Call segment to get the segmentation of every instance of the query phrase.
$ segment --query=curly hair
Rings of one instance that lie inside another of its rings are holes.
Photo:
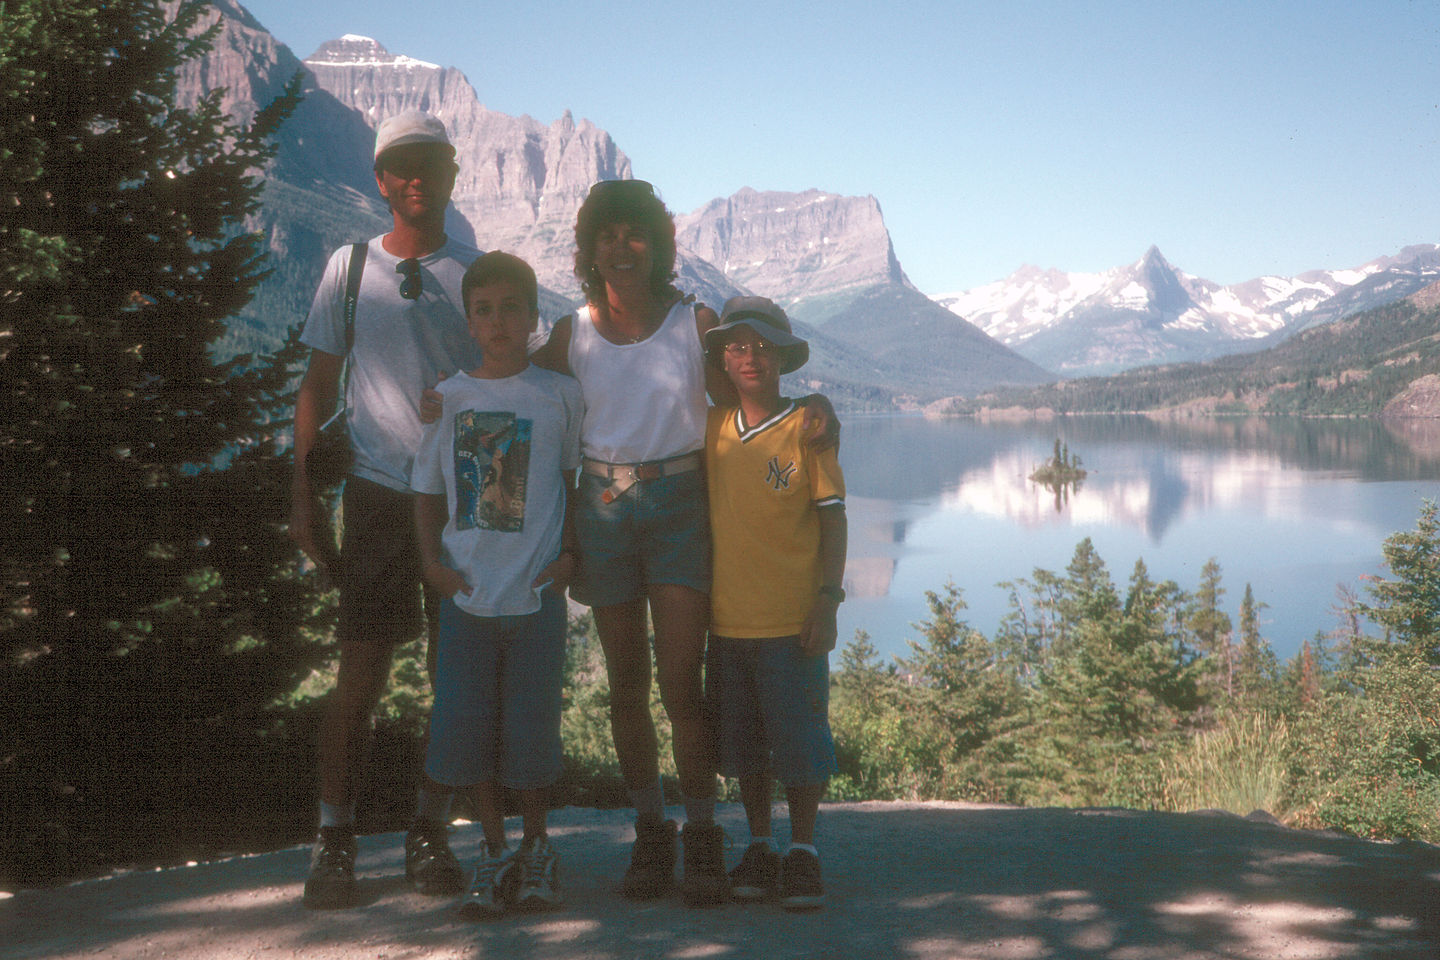
[[[603,301],[604,285],[594,267],[596,239],[601,228],[613,224],[628,224],[642,229],[650,239],[653,264],[649,280],[656,296],[666,296],[673,288],[671,282],[675,276],[676,243],[674,218],[648,182],[640,180],[607,180],[593,185],[578,212],[575,227],[576,244],[575,273],[588,300],[593,303]]]

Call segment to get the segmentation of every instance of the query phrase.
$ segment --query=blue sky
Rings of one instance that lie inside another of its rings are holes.
[[[903,268],[921,289],[934,294],[999,280],[1024,263],[1070,271],[1096,271],[1136,260],[1154,243],[1176,267],[1219,283],[1356,265],[1411,244],[1440,241],[1440,0],[1268,2],[908,2],[891,6],[856,0],[598,3],[340,0],[321,11],[295,0],[254,0],[245,6],[302,59],[326,40],[350,32],[374,37],[391,51],[463,70],[489,108],[552,122],[567,109],[609,131],[640,177],[654,181],[672,209],[683,213],[742,188],[825,191],[877,197]]]

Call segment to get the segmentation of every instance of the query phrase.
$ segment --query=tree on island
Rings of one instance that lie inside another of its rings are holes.
[[[1072,456],[1067,445],[1063,445],[1060,439],[1056,438],[1052,457],[1035,468],[1029,476],[1030,480],[1043,486],[1053,494],[1055,501],[1055,508],[1058,513],[1073,491],[1078,493],[1087,474],[1078,455]]]
[[[261,238],[239,228],[260,203],[258,174],[272,155],[271,136],[298,101],[298,80],[244,127],[222,114],[218,89],[187,111],[175,107],[175,68],[207,49],[215,33],[196,27],[207,3],[147,0],[7,0],[0,8],[0,235],[0,397],[0,564],[0,804],[6,811],[0,845],[0,874],[45,878],[125,846],[125,823],[171,815],[184,791],[225,791],[226,745],[239,742],[266,704],[295,687],[317,661],[317,604],[296,573],[296,553],[284,537],[284,429],[296,345],[277,358],[216,361],[209,349],[263,277]],[[187,823],[179,816],[166,829],[183,836]]]

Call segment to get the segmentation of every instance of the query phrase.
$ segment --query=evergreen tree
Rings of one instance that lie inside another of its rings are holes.
[[[910,641],[912,655],[904,664],[936,695],[930,702],[954,736],[957,751],[962,754],[972,752],[992,738],[1007,719],[1019,708],[1020,689],[1012,671],[1001,661],[994,646],[983,634],[969,626],[962,617],[965,606],[961,589],[947,581],[941,593],[925,592],[930,618],[916,625],[923,638],[921,642]]]
[[[1194,634],[1198,648],[1204,658],[1203,681],[1208,695],[1222,694],[1227,698],[1234,697],[1236,690],[1236,663],[1231,638],[1232,624],[1229,615],[1220,608],[1220,602],[1226,591],[1222,584],[1221,566],[1213,556],[1202,567],[1201,578],[1187,617],[1188,628]]]
[[[103,831],[120,838],[120,823],[149,816],[158,825],[174,795],[226,761],[202,761],[208,736],[234,736],[236,719],[294,688],[315,661],[314,645],[302,628],[315,613],[283,530],[286,468],[277,445],[298,345],[273,364],[242,357],[216,364],[208,349],[262,278],[259,238],[236,230],[258,203],[257,173],[270,156],[269,138],[295,104],[297,84],[243,128],[222,115],[218,90],[189,111],[174,107],[174,70],[204,50],[212,37],[195,31],[202,3],[162,4],[152,0],[6,0],[0,9],[0,289],[6,311],[0,326],[0,468],[6,480],[0,504],[0,749],[6,816],[5,854],[32,861],[14,870],[60,870],[74,850],[47,849],[40,838]]]
[[[1415,530],[1392,534],[1384,543],[1382,550],[1391,577],[1377,579],[1368,587],[1373,603],[1360,603],[1359,610],[1386,630],[1385,639],[1434,665],[1440,665],[1440,519],[1435,502],[1428,500],[1423,503]]]
[[[1267,705],[1277,679],[1277,661],[1273,650],[1259,630],[1259,612],[1268,605],[1255,600],[1251,584],[1247,582],[1240,609],[1240,640],[1237,669],[1237,683],[1239,698],[1252,707]]]

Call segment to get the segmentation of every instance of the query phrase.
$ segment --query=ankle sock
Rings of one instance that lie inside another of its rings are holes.
[[[791,842],[789,850],[794,850],[798,849],[803,850],[818,858],[818,852],[816,848],[813,844]]]

